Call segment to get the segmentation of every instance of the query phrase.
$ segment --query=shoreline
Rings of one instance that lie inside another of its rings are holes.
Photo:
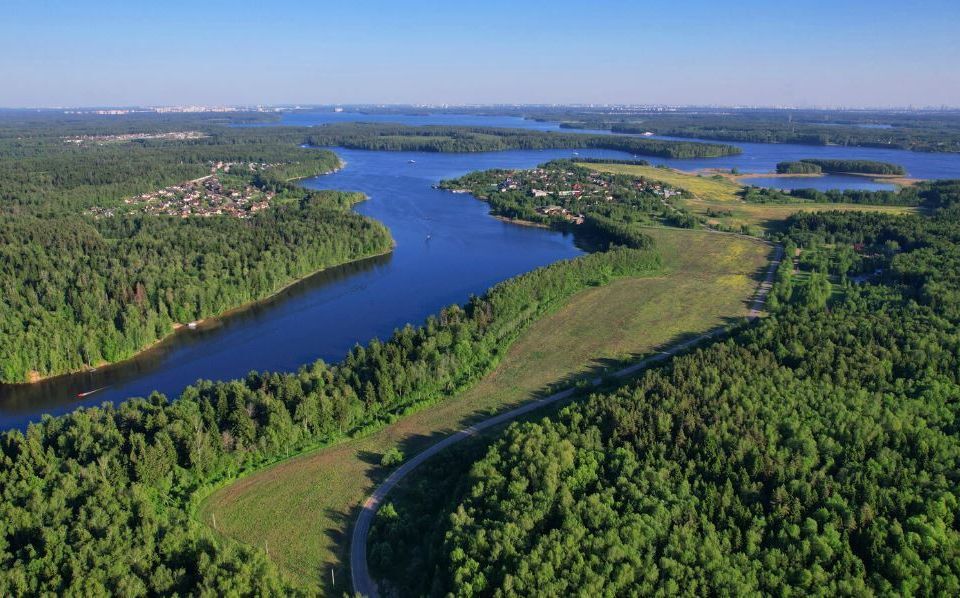
[[[31,372],[30,380],[23,382],[0,382],[0,387],[26,387],[64,377],[87,373],[93,373],[105,368],[119,367],[139,358],[169,341],[179,334],[185,334],[189,332],[196,332],[211,328],[217,322],[273,300],[279,295],[290,288],[306,280],[331,269],[373,258],[385,256],[393,252],[397,244],[392,240],[390,247],[385,251],[368,254],[349,260],[324,267],[286,283],[268,295],[259,299],[252,300],[214,315],[208,316],[187,324],[176,322],[171,325],[171,331],[167,334],[138,350],[130,356],[120,360],[111,362],[105,361],[95,367],[86,367],[56,374],[44,376]],[[191,329],[188,324],[196,324]]]

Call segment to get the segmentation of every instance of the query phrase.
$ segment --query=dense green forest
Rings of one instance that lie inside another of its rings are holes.
[[[230,217],[195,218],[132,216],[101,218],[0,216],[0,283],[5,299],[0,309],[0,381],[25,382],[32,375],[44,376],[77,370],[85,366],[122,360],[172,332],[174,323],[183,324],[222,313],[234,307],[269,296],[292,281],[323,268],[390,250],[392,242],[389,232],[381,224],[355,214],[339,202],[363,199],[358,193],[345,198],[338,192],[300,192],[301,200],[266,210],[247,220]]]
[[[739,154],[741,150],[733,146],[698,142],[655,140],[627,136],[572,134],[486,127],[432,126],[417,126],[351,123],[330,125],[312,129],[308,139],[311,144],[319,146],[339,146],[354,149],[389,151],[463,152],[499,151],[513,149],[541,149],[560,148],[583,149],[587,148],[616,150],[634,154],[667,158],[700,158],[725,156]]]
[[[817,164],[807,161],[785,161],[777,163],[776,168],[776,172],[780,174],[819,174],[823,172],[822,168]]]
[[[426,469],[431,479],[416,476],[377,516],[370,556],[375,569],[402,595],[562,595],[586,591],[600,595],[637,594],[955,594],[960,592],[960,412],[960,181],[930,183],[931,217],[849,212],[801,213],[791,218],[782,239],[790,256],[800,246],[799,275],[789,259],[778,270],[768,318],[728,339],[678,358],[615,391],[595,395],[539,422],[515,424],[469,467],[481,447],[467,447]]]
[[[781,162],[776,165],[776,173],[787,174],[818,174],[822,172],[832,173],[872,174],[879,175],[903,175],[907,173],[902,166],[890,163],[865,160],[833,159],[802,159],[797,161]]]
[[[408,325],[385,342],[375,340],[365,347],[358,346],[339,364],[316,362],[295,373],[252,373],[245,379],[219,383],[204,382],[186,389],[176,402],[158,395],[47,418],[23,431],[6,431],[0,439],[0,595],[71,594],[227,594],[292,595],[298,591],[286,585],[261,551],[215,540],[212,533],[190,516],[191,506],[204,491],[246,469],[391,421],[416,405],[443,400],[491,370],[524,328],[578,291],[623,276],[655,275],[661,262],[654,251],[620,248],[550,265],[502,283],[463,306],[451,305],[417,329]]]

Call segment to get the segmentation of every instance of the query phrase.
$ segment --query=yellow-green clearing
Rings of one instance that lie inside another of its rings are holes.
[[[746,316],[749,303],[773,249],[750,239],[701,231],[647,228],[663,255],[668,272],[662,277],[624,279],[576,294],[563,308],[534,324],[511,348],[500,365],[473,388],[451,399],[408,416],[374,434],[301,455],[241,479],[211,495],[201,506],[200,517],[220,532],[239,541],[267,549],[269,555],[294,582],[315,590],[330,591],[331,568],[335,570],[338,590],[348,590],[347,552],[348,532],[359,504],[386,475],[378,460],[386,450],[400,445],[409,456],[466,424],[538,396],[551,384],[593,374],[615,363],[643,356],[685,337],[700,333]]]
[[[718,175],[699,175],[664,167],[618,164],[578,163],[578,165],[595,171],[640,177],[665,183],[674,187],[686,190],[698,198],[705,200],[730,202],[742,200],[738,194],[744,186]]]

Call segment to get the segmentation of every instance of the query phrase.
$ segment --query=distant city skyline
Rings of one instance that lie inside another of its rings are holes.
[[[340,3],[275,2],[267,7],[249,1],[188,3],[182,0],[148,4],[103,0],[29,2],[8,0],[0,31],[0,107],[74,107],[288,105],[491,105],[555,104],[871,108],[960,107],[960,41],[954,32],[960,20],[960,3],[937,0],[925,3],[825,1],[815,0],[794,7],[754,0],[723,5],[702,0],[668,3],[602,1],[597,3],[492,1],[467,5],[427,1]]]

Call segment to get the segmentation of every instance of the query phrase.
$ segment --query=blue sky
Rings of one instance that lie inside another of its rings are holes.
[[[569,1],[536,2],[489,0],[481,2],[379,1],[172,1],[3,0],[0,10],[0,106],[50,106],[285,103],[619,103],[894,106],[960,105],[960,1],[941,1],[721,2],[675,0],[671,2]]]

